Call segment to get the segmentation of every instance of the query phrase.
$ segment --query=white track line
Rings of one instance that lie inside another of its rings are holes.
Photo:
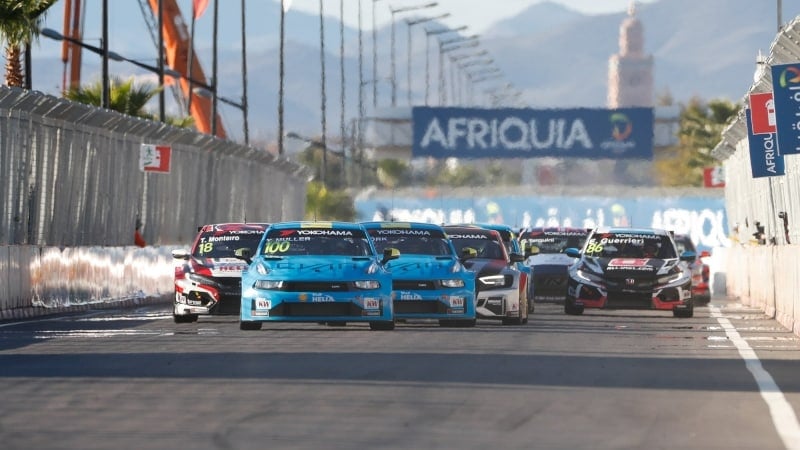
[[[715,306],[709,305],[711,316],[716,319],[725,332],[730,341],[734,344],[745,363],[747,368],[753,376],[759,388],[762,397],[768,405],[773,423],[786,448],[792,450],[800,450],[800,425],[793,409],[771,376],[763,367],[755,352],[741,336],[729,320],[723,316],[719,308]]]

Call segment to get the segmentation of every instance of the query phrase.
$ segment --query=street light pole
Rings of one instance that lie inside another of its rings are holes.
[[[109,109],[110,105],[109,69],[108,46],[108,0],[102,0],[102,41],[101,45],[102,51],[102,58],[101,105],[103,109]]]
[[[406,19],[407,27],[407,102],[408,106],[412,106],[412,83],[411,79],[412,69],[412,27],[416,25],[435,20],[440,20],[449,17],[450,13],[445,13],[435,17],[429,17],[416,20],[410,20]],[[427,64],[427,48],[426,50],[426,66]]]
[[[377,53],[376,30],[376,24],[375,5],[379,0],[372,0],[372,51],[373,55],[372,66],[372,80],[377,80]],[[377,106],[377,82],[373,86],[373,96],[372,101],[374,110]]]
[[[391,97],[391,106],[395,108],[396,104],[397,79],[396,70],[396,56],[395,58],[396,50],[395,15],[399,13],[414,11],[423,9],[432,8],[438,5],[437,1],[425,4],[405,7],[395,9],[390,6],[391,18]]]
[[[429,58],[430,50],[430,36],[435,35],[454,32],[459,32],[467,29],[467,25],[452,29],[448,28],[437,30],[426,30],[426,66],[425,70],[426,74],[425,95],[425,106],[429,105],[430,79],[430,56]]]
[[[164,47],[163,24],[163,17],[164,13],[163,6],[163,0],[158,0],[158,26],[159,30],[158,39],[159,44],[158,55],[158,80],[159,86],[164,86]],[[165,97],[164,90],[163,88],[159,90],[159,117],[161,122],[165,122],[166,117],[165,110]]]

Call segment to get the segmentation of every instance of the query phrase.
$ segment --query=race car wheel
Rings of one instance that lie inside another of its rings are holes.
[[[241,321],[240,324],[240,330],[251,331],[256,330],[260,330],[262,327],[262,322]]]
[[[673,316],[677,318],[692,318],[693,316],[693,305],[692,305],[687,309],[673,309]]]
[[[369,326],[371,330],[384,331],[389,331],[394,330],[395,326],[395,321],[383,321],[381,322],[370,322]]]
[[[584,310],[583,305],[575,305],[574,300],[567,298],[564,304],[564,310],[566,314],[571,315],[579,315],[583,314]]]

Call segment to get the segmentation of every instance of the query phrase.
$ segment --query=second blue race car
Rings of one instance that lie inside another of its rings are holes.
[[[407,222],[365,222],[364,226],[379,253],[393,248],[399,250],[401,257],[386,264],[392,275],[394,313],[397,319],[438,319],[440,326],[458,326],[471,327],[476,324],[475,297],[475,274],[464,267],[452,244],[441,227],[435,224]]]

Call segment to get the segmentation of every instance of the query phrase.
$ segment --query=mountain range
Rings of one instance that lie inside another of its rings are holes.
[[[776,9],[770,2],[747,0],[660,0],[636,6],[636,15],[644,26],[645,52],[654,56],[654,79],[657,97],[670,96],[676,103],[685,103],[694,97],[740,102],[752,83],[757,53],[767,54],[777,32]],[[587,15],[550,2],[536,3],[516,16],[490,25],[478,40],[502,75],[498,83],[509,83],[517,94],[514,106],[538,108],[606,107],[609,56],[619,51],[619,29],[627,13]],[[363,100],[366,116],[382,113],[373,109],[372,82],[372,35],[365,25],[359,47],[359,29],[341,25],[335,16],[327,16],[324,22],[325,70],[325,122],[328,136],[341,136],[359,115],[359,68],[364,81]],[[285,45],[284,129],[306,136],[319,136],[323,122],[319,16],[291,10],[286,14]],[[258,1],[247,7],[247,63],[250,141],[275,142],[278,126],[279,68],[279,3]],[[425,30],[443,29],[445,25],[431,21],[411,28],[412,104],[418,105],[426,103],[426,90],[430,106],[438,105],[438,49],[435,36],[427,36]],[[218,93],[230,99],[242,98],[240,30],[235,23],[221,26],[218,41]],[[378,73],[376,104],[379,110],[390,105],[391,26],[376,29]],[[408,26],[398,18],[395,25],[396,106],[408,107]],[[34,51],[34,89],[57,95],[61,80],[61,71],[42,69],[63,64],[55,55],[39,55]],[[114,40],[114,52],[141,52],[143,28]],[[232,139],[241,139],[241,111],[222,105],[220,109]],[[489,82],[471,85],[461,80],[460,85],[460,101],[488,101],[482,90],[490,86]],[[195,40],[206,74],[211,74],[210,36],[206,33]],[[84,81],[100,73],[100,60],[84,55]],[[789,22],[800,9],[784,0],[783,22]],[[135,73],[137,67],[115,64],[112,70]],[[342,85],[344,85],[344,129],[342,125]],[[446,72],[447,80],[458,80],[459,75]],[[339,36],[344,29],[344,46]],[[403,16],[413,21],[414,14]]]

